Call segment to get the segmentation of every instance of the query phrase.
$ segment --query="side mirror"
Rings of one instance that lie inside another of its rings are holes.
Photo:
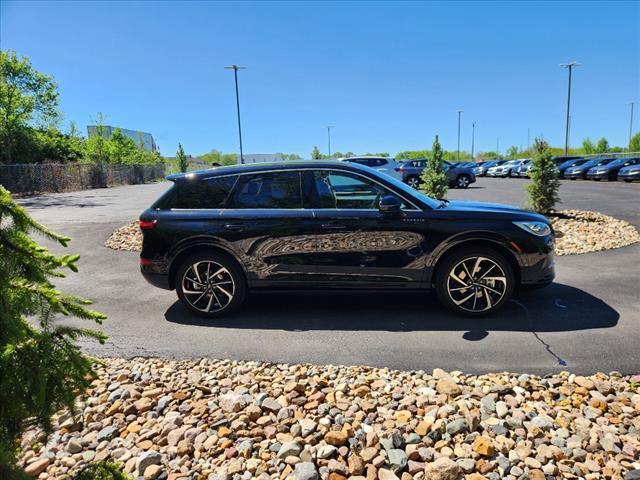
[[[400,199],[395,196],[391,195],[387,195],[382,198],[379,203],[379,212],[383,215],[387,216],[391,216],[399,214],[401,210],[401,203]]]

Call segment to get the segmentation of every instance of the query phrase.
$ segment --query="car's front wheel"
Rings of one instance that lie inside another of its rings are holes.
[[[435,281],[436,293],[441,303],[450,310],[458,314],[475,317],[484,316],[497,310],[503,306],[512,295],[515,288],[515,275],[513,269],[506,258],[498,252],[489,248],[478,247],[461,249],[445,257],[438,266]]]
[[[470,183],[470,177],[467,175],[459,175],[457,178],[456,182],[456,186],[459,188],[464,188],[464,189],[468,188],[468,187]]]
[[[241,269],[233,259],[226,254],[214,252],[201,252],[192,255],[185,259],[178,271],[175,282],[177,294],[184,306],[197,315],[207,317],[217,317],[228,313],[239,307],[244,301],[246,294],[246,283],[244,275]]]

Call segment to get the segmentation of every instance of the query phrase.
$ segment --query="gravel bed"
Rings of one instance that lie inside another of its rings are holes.
[[[22,463],[31,475],[49,479],[64,478],[91,461],[114,460],[136,478],[182,480],[220,480],[225,479],[364,480],[468,480],[633,479],[640,479],[640,376],[626,377],[614,372],[586,377],[565,373],[543,377],[503,373],[477,376],[437,369],[431,373],[360,367],[277,364],[223,360],[165,361],[157,359],[107,359],[98,369],[98,377],[79,406],[78,418],[62,413],[54,419],[56,427],[45,446],[38,443],[41,434],[33,430],[24,436]]]
[[[640,232],[630,223],[597,212],[574,210],[561,210],[549,216],[557,234],[556,245],[556,254],[560,256],[586,253],[623,247],[640,241]],[[142,247],[142,235],[138,226],[137,222],[131,222],[112,233],[105,243],[106,247],[116,250],[140,251]]]

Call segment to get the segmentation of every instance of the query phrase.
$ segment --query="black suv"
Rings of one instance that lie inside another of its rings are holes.
[[[400,181],[366,167],[347,162],[310,161],[221,167],[209,170],[168,176],[175,184],[139,217],[144,239],[140,261],[142,274],[153,285],[167,289],[176,289],[179,298],[190,311],[210,318],[226,313],[241,305],[248,290],[293,289],[409,291],[434,287],[441,302],[455,312],[473,316],[484,315],[502,306],[519,287],[533,287],[548,285],[554,277],[554,234],[545,216],[502,205],[432,199]]]

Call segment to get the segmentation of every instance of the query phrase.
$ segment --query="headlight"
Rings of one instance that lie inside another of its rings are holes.
[[[529,221],[517,221],[513,224],[519,227],[531,234],[542,237],[549,235],[551,232],[549,225],[543,222]]]

